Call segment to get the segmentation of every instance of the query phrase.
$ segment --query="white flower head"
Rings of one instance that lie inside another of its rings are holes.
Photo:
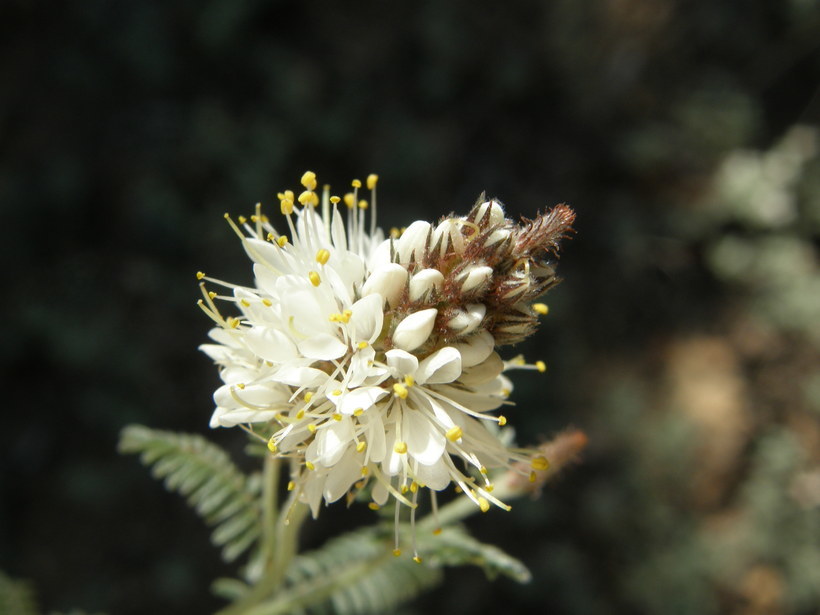
[[[209,333],[214,343],[200,347],[219,365],[223,384],[215,393],[211,427],[241,426],[268,440],[271,453],[291,460],[291,485],[316,516],[322,501],[329,503],[368,487],[374,509],[391,498],[415,510],[420,487],[435,493],[454,484],[486,512],[491,502],[506,509],[507,505],[493,497],[489,473],[494,468],[511,468],[526,475],[546,467],[546,460],[536,453],[509,448],[498,434],[507,419],[495,411],[506,403],[513,386],[503,372],[515,367],[545,370],[542,362],[529,365],[520,359],[504,363],[494,349],[499,345],[519,341],[534,331],[547,306],[530,303],[558,281],[552,265],[561,239],[571,230],[573,212],[563,204],[518,226],[506,218],[498,201],[481,198],[466,217],[445,217],[435,226],[423,221],[412,222],[403,233],[393,230],[388,238],[375,225],[377,176],[368,176],[369,201],[360,198],[361,181],[353,181],[353,191],[342,198],[316,194],[316,176],[306,171],[301,194],[286,191],[278,196],[284,224],[275,229],[258,204],[252,218],[228,219],[253,263],[254,285],[245,287],[216,280],[199,273],[204,297],[199,305],[218,325]],[[206,290],[205,280],[229,290],[224,296]],[[224,315],[216,301],[230,303],[234,315]]]

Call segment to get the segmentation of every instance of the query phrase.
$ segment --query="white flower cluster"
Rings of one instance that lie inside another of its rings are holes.
[[[202,308],[219,325],[209,333],[214,343],[200,347],[219,365],[223,385],[214,394],[216,406],[210,426],[241,426],[265,438],[272,453],[290,460],[292,488],[316,515],[322,500],[329,503],[369,486],[372,509],[384,504],[390,496],[414,509],[420,486],[437,492],[454,483],[484,511],[492,503],[507,508],[493,496],[488,471],[516,466],[524,474],[547,468],[547,460],[531,452],[508,448],[498,436],[505,416],[492,413],[504,404],[513,386],[503,372],[514,365],[543,370],[543,363],[502,362],[495,345],[519,340],[534,330],[537,313],[546,313],[546,305],[528,303],[557,281],[548,258],[572,223],[572,211],[562,206],[519,227],[506,219],[499,202],[481,199],[467,217],[446,217],[436,226],[417,220],[401,233],[394,230],[387,239],[375,225],[376,175],[367,178],[371,201],[360,200],[361,182],[353,181],[354,191],[341,198],[316,194],[316,176],[309,171],[301,178],[305,189],[297,198],[291,191],[278,195],[289,233],[280,234],[258,208],[254,216],[231,223],[253,263],[254,287],[233,285],[198,274],[199,278],[231,289],[224,297],[203,288]],[[239,311],[239,316],[224,316],[214,300],[230,301]]]

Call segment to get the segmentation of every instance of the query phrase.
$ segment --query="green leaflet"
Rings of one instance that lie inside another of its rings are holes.
[[[0,613],[7,615],[37,615],[38,611],[33,590],[27,581],[13,580],[0,571]]]
[[[197,435],[154,430],[138,425],[132,425],[123,429],[119,445],[120,453],[140,454],[143,465],[152,466],[153,476],[164,480],[167,489],[184,495],[188,502],[207,523],[214,526],[212,541],[222,548],[222,557],[230,563],[256,542],[261,532],[261,512],[259,508],[259,481],[242,473],[221,448]]]

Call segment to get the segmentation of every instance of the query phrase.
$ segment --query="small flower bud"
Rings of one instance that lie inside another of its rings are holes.
[[[465,293],[480,289],[488,283],[493,274],[493,268],[486,266],[473,266],[467,268],[464,272],[460,274],[457,280],[461,285],[461,291]]]
[[[392,307],[396,305],[400,299],[406,285],[408,274],[406,269],[400,265],[395,263],[390,263],[380,267],[369,276],[362,288],[362,295],[365,296],[376,293],[380,294],[385,301]]]
[[[431,226],[428,222],[422,221],[415,221],[408,227],[396,243],[399,258],[401,263],[408,263],[413,259],[418,262],[422,260],[427,251],[431,230]]]
[[[426,342],[432,331],[438,311],[433,308],[429,308],[409,315],[400,322],[393,333],[393,343],[395,347],[409,352],[417,348]]]
[[[468,304],[464,310],[459,310],[447,323],[447,327],[457,334],[465,335],[477,329],[486,314],[486,308],[484,304]]]
[[[443,274],[437,269],[423,269],[414,274],[410,280],[409,285],[409,300],[416,301],[427,299],[433,290],[440,290],[444,280]]]

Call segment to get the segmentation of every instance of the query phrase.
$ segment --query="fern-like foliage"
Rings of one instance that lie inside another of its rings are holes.
[[[19,580],[15,580],[0,572],[0,613],[7,615],[37,615],[38,611],[33,590],[28,582]]]
[[[260,482],[257,476],[248,477],[238,469],[223,449],[199,436],[151,429],[137,425],[131,425],[122,430],[119,446],[120,453],[140,454],[143,465],[152,466],[153,476],[164,480],[167,489],[181,494],[206,522],[214,527],[211,540],[222,548],[222,557],[229,562],[234,560],[256,542],[261,532],[261,511],[259,505]]]

